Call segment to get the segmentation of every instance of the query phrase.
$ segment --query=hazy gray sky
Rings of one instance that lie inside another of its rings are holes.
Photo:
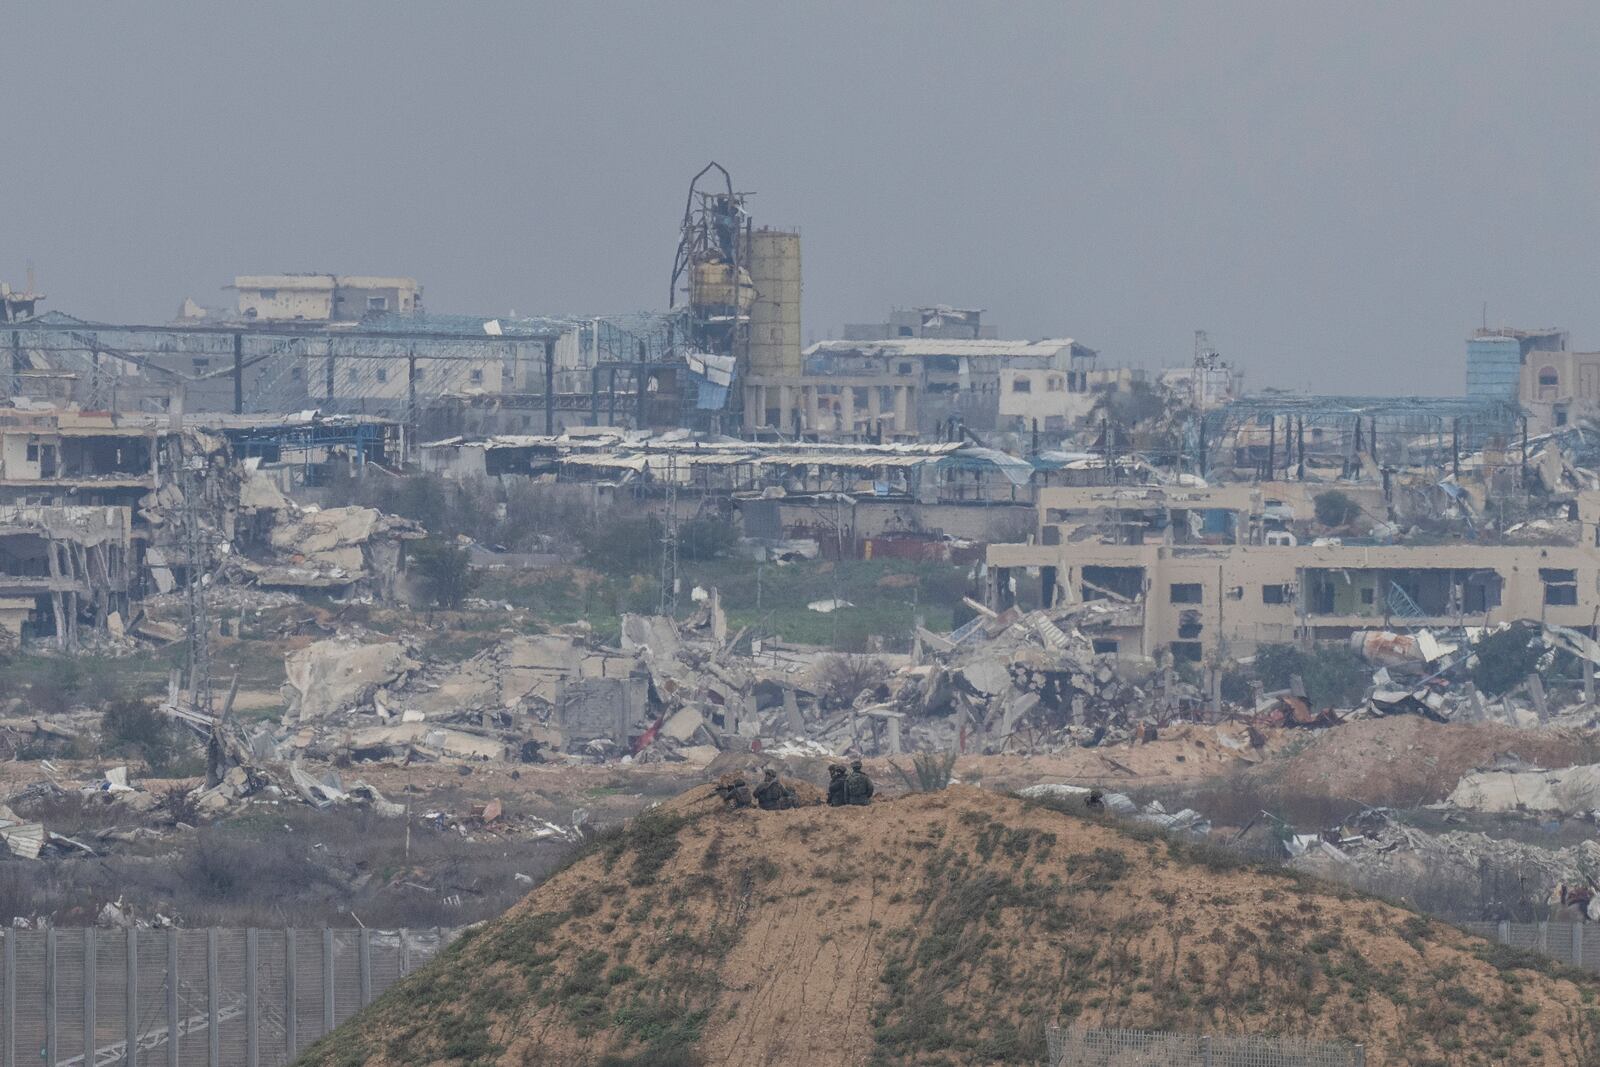
[[[1579,347],[1600,348],[1600,166],[1600,5],[1500,3],[883,3],[645,3],[123,2],[10,4],[0,78],[7,136],[0,154],[0,277],[19,283],[31,261],[51,307],[99,319],[164,321],[187,294],[216,305],[234,273],[287,270],[414,274],[435,311],[591,313],[663,306],[686,182],[710,158],[728,165],[762,222],[802,229],[807,339],[903,305],[937,301],[983,306],[1009,336],[1073,335],[1114,360],[1151,366],[1186,360],[1199,327],[1258,384],[1369,392],[1460,392],[1463,339],[1487,306],[1491,323],[1567,326]]]

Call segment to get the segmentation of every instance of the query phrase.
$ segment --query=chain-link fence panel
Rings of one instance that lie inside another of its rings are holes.
[[[454,935],[448,931],[220,930],[14,930],[0,930],[0,1067],[21,1067],[41,1063],[64,1067],[282,1067],[326,1032],[330,1020],[342,1023],[408,973],[428,962]]]
[[[1050,1027],[1047,1034],[1050,1067],[1363,1067],[1364,1057],[1362,1047],[1340,1042],[1306,1042],[1292,1039],[1182,1034],[1164,1032]]]

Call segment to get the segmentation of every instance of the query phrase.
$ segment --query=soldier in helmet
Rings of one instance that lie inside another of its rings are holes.
[[[794,796],[792,791],[781,782],[775,769],[769,767],[764,770],[762,782],[755,788],[754,795],[761,810],[785,810],[794,806]]]
[[[1090,813],[1099,814],[1104,812],[1106,807],[1103,797],[1103,791],[1097,787],[1092,787],[1089,792],[1085,801],[1086,807]]]
[[[723,800],[726,807],[738,809],[751,806],[753,802],[752,793],[742,774],[729,774],[720,778],[715,788],[716,795]]]
[[[827,802],[829,806],[845,806],[849,804],[847,773],[844,766],[836,764],[829,767],[830,778],[827,791]]]
[[[874,793],[874,788],[870,779],[863,771],[861,758],[854,758],[851,763],[851,769],[847,777],[847,798],[850,805],[868,805]]]

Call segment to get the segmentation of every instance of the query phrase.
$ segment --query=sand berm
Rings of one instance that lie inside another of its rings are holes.
[[[697,788],[594,840],[582,855],[500,918],[477,929],[308,1052],[301,1062],[318,1065],[485,1064],[566,1067],[748,1067],[759,1064],[902,1065],[1037,1064],[1043,1062],[1043,1028],[1052,1021],[1149,1029],[1295,1035],[1362,1042],[1370,1064],[1600,1064],[1600,980],[1507,950],[1401,908],[1310,879],[1252,867],[1223,851],[970,787],[958,786],[852,808],[725,812],[708,787]]]

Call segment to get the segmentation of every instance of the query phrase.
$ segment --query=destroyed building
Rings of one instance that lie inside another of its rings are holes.
[[[310,273],[237,276],[230,287],[236,292],[238,316],[251,320],[358,321],[372,313],[421,311],[421,287],[413,278],[341,275]]]
[[[867,445],[796,442],[757,442],[681,432],[658,434],[592,431],[557,436],[454,437],[426,443],[419,450],[423,469],[454,478],[531,478],[593,487],[597,494],[627,493],[643,500],[662,500],[670,489],[679,500],[725,501],[738,515],[745,536],[772,541],[810,539],[813,553],[858,555],[862,538],[900,536],[912,540],[955,538],[987,541],[1002,537],[1030,516],[1033,484],[1056,473],[1058,465],[1046,461],[1035,464],[995,450],[952,442]]]
[[[987,553],[996,605],[1010,603],[1020,582],[1038,582],[1037,599],[1046,605],[1107,598],[1127,609],[1123,622],[1096,640],[1097,651],[1198,662],[1224,648],[1241,655],[1260,644],[1309,639],[1344,639],[1354,632],[1373,628],[1483,626],[1514,619],[1537,619],[1567,627],[1588,628],[1600,603],[1600,560],[1595,551],[1600,494],[1576,494],[1576,520],[1534,544],[1449,540],[1407,544],[1388,518],[1381,491],[1344,487],[1378,516],[1379,536],[1311,537],[1316,494],[1328,486],[1298,481],[1204,488],[1153,487],[1045,488],[1038,491],[1037,528],[1031,543],[990,545]],[[1465,493],[1459,501],[1440,494],[1449,507],[1471,512]]]
[[[943,304],[892,310],[886,323],[845,324],[841,338],[852,341],[875,341],[900,337],[909,338],[994,340],[999,338],[998,326],[982,322],[983,308],[958,308]]]
[[[305,508],[290,501],[278,486],[305,485],[312,467],[381,459],[387,455],[382,421],[190,416],[179,427],[171,417],[81,411],[21,401],[0,410],[0,623],[11,640],[47,640],[73,648],[84,631],[118,635],[131,626],[143,598],[181,588],[196,574],[262,586],[349,592],[358,588],[383,598],[396,595],[405,541],[424,536],[418,526],[362,507]],[[201,427],[225,422],[219,433]]]
[[[1090,377],[1096,370],[1097,352],[1071,339],[1024,341],[894,338],[875,341],[823,341],[805,350],[804,373],[766,383],[768,406],[782,411],[782,417],[769,425],[785,428],[799,426],[813,432],[855,439],[884,433],[941,438],[956,424],[979,432],[1003,427],[1018,418],[1034,418],[1034,377],[1041,397],[1060,394],[1042,417],[1071,418],[1067,398],[1090,393]]]

